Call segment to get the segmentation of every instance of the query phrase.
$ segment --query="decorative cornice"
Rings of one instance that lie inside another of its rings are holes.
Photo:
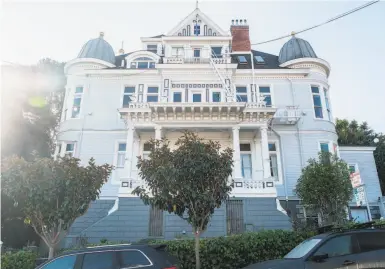
[[[339,149],[341,151],[350,151],[367,152],[372,152],[376,150],[376,147],[366,146],[341,146],[340,144]]]

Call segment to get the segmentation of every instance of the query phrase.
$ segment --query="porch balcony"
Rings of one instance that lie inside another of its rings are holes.
[[[276,190],[274,178],[271,178],[266,180],[262,180],[263,171],[260,170],[261,180],[245,179],[233,179],[234,183],[232,191],[229,196],[244,197],[250,197],[257,196],[255,197],[268,196],[276,197]],[[138,187],[147,188],[147,186],[143,180],[139,179],[121,178],[119,196],[132,196],[132,191]]]
[[[267,107],[260,103],[251,103],[237,102],[227,103],[223,102],[213,103],[208,102],[190,103],[182,103],[162,102],[160,103],[129,103],[127,107],[119,108],[119,112],[123,118],[134,123],[138,123],[143,122],[148,123],[152,122],[157,123],[174,121],[178,122],[187,121],[210,122],[214,121],[239,123],[244,122],[265,122],[274,116],[277,109],[273,107]]]
[[[274,115],[273,120],[273,124],[284,124],[291,125],[296,124],[301,117],[302,115],[302,111],[297,107],[299,106],[286,106],[288,107],[278,109]]]

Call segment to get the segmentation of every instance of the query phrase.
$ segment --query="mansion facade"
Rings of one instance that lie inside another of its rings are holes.
[[[196,9],[166,34],[141,38],[143,48],[127,53],[122,49],[116,54],[102,33],[85,44],[77,57],[66,64],[67,85],[56,154],[63,156],[67,154],[80,158],[84,165],[92,156],[98,164],[109,163],[116,167],[109,180],[103,187],[99,199],[93,203],[87,213],[75,221],[65,241],[66,246],[73,244],[79,237],[87,237],[90,242],[97,242],[103,238],[113,241],[136,241],[148,238],[163,238],[168,239],[191,234],[191,228],[185,220],[171,214],[148,207],[130,192],[144,183],[138,175],[137,156],[147,157],[149,150],[148,141],[152,138],[159,139],[165,137],[173,144],[185,129],[196,131],[202,138],[219,141],[223,147],[231,147],[234,151],[234,170],[232,176],[234,183],[230,201],[215,211],[214,215],[204,236],[217,236],[263,229],[291,229],[293,219],[304,219],[313,217],[302,208],[294,190],[298,179],[309,158],[316,158],[320,150],[335,153],[348,162],[352,170],[359,172],[365,187],[367,201],[370,207],[358,205],[352,200],[350,216],[364,219],[378,218],[385,213],[381,204],[381,192],[373,155],[374,148],[339,147],[333,117],[329,82],[330,66],[328,62],[318,57],[308,42],[293,35],[283,46],[278,56],[251,49],[247,20],[233,20],[229,31],[223,30],[200,10]]]

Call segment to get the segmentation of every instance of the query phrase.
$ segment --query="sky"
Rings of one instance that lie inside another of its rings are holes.
[[[116,52],[120,49],[123,41],[126,52],[141,48],[140,37],[152,36],[165,33],[170,30],[194,10],[196,2],[191,0],[165,1],[97,1],[85,0],[81,2],[71,1],[13,1],[9,0],[2,3],[1,22],[1,60],[22,64],[35,64],[39,59],[47,57],[60,61],[68,61],[76,57],[84,43],[93,38],[97,38],[101,31],[105,32],[104,38],[110,43]],[[329,78],[332,108],[335,117],[367,121],[376,132],[385,132],[385,2],[382,1],[355,13],[316,29],[297,35],[310,43],[318,56],[331,64],[331,74]],[[250,39],[253,44],[285,35],[317,24],[364,4],[363,1],[230,1],[205,1],[201,0],[198,7],[223,29],[228,30],[232,19],[247,19],[250,26]],[[277,55],[288,38],[252,47],[257,50]]]

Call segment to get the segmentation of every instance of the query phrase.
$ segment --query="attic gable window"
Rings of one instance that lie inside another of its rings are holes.
[[[135,69],[142,69],[155,68],[155,61],[152,59],[148,57],[141,57],[137,58],[131,62],[130,68]]]
[[[247,64],[247,61],[245,56],[241,55],[239,56],[237,56],[237,57],[239,64]]]

